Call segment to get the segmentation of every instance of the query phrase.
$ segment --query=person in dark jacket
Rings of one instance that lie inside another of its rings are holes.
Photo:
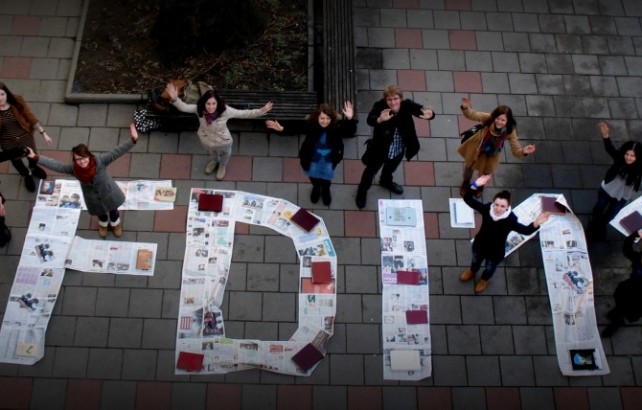
[[[610,133],[608,125],[600,121],[599,126],[606,152],[613,158],[613,164],[609,167],[598,191],[598,199],[593,209],[588,229],[588,236],[592,239],[604,239],[607,225],[626,204],[634,192],[639,191],[642,178],[642,146],[636,141],[626,141],[618,150],[610,138]]]
[[[623,253],[632,263],[631,272],[629,278],[623,281],[618,284],[614,293],[615,307],[606,314],[611,323],[600,333],[604,337],[610,337],[624,324],[625,319],[630,322],[634,322],[638,320],[642,317],[642,229],[628,236],[623,245]]]
[[[342,161],[344,153],[344,145],[342,139],[354,137],[357,126],[357,121],[354,117],[354,110],[351,101],[346,101],[343,107],[344,120],[331,105],[325,103],[320,105],[316,110],[307,117],[303,129],[293,124],[286,129],[278,121],[266,120],[266,126],[270,129],[280,132],[286,131],[290,134],[297,134],[303,131],[306,136],[299,151],[300,164],[312,183],[311,202],[316,204],[321,196],[324,205],[329,206],[332,200],[330,188],[336,166]]]
[[[482,215],[482,221],[480,229],[474,239],[472,247],[472,260],[469,268],[460,275],[460,281],[466,282],[474,278],[485,259],[485,268],[475,287],[475,293],[481,293],[487,288],[488,282],[495,272],[498,264],[502,262],[505,256],[505,243],[510,232],[515,231],[524,235],[529,235],[537,231],[540,225],[546,222],[550,216],[549,212],[542,213],[530,225],[524,225],[518,222],[517,216],[512,212],[510,204],[511,197],[510,192],[504,190],[496,194],[492,203],[484,204],[474,199],[476,191],[490,181],[491,175],[483,175],[470,185],[464,196],[465,203]]]
[[[393,181],[393,174],[405,156],[409,160],[419,153],[420,146],[415,127],[413,116],[426,120],[434,119],[435,115],[430,107],[421,105],[409,99],[403,99],[403,93],[400,87],[396,85],[390,85],[384,90],[383,99],[375,102],[367,118],[367,124],[374,127],[373,136],[367,143],[367,147],[361,161],[366,166],[359,185],[356,198],[356,204],[359,209],[366,207],[367,193],[377,172],[382,168],[379,184],[398,195],[403,193],[403,187]]]
[[[87,209],[90,214],[98,217],[99,223],[99,237],[105,238],[111,225],[114,236],[121,237],[123,230],[118,208],[125,202],[125,195],[106,170],[107,166],[130,150],[138,140],[138,134],[134,124],[130,124],[130,131],[131,138],[122,143],[111,151],[106,153],[95,155],[91,153],[85,144],[80,144],[72,148],[73,164],[65,164],[44,156],[39,156],[30,149],[29,158],[52,170],[65,174],[72,175],[79,180]]]

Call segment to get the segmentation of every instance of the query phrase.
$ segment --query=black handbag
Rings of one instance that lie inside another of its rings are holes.
[[[483,125],[484,124],[476,124],[476,125],[469,129],[461,133],[460,134],[461,142],[460,140],[461,145],[474,135],[480,130],[482,129]]]

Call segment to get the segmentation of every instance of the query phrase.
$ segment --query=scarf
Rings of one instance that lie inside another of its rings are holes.
[[[204,116],[206,120],[207,125],[211,125],[211,123],[215,121],[218,117],[218,112],[214,111],[216,112],[210,113],[204,112]]]
[[[480,147],[480,153],[485,153],[489,157],[490,157],[500,152],[503,147],[504,142],[508,135],[505,127],[499,130],[495,129],[495,132],[499,132],[499,135],[494,135],[490,132],[490,126],[482,141]]]
[[[89,163],[87,167],[83,168],[77,165],[77,164],[74,160],[74,175],[80,182],[85,183],[92,183],[93,179],[96,174],[96,161],[95,156],[91,155],[89,157]]]
[[[511,206],[508,207],[506,211],[502,214],[498,216],[495,215],[492,208],[492,204],[491,203],[490,211],[489,213],[491,218],[496,222],[500,220],[505,219],[510,215],[512,210]]]

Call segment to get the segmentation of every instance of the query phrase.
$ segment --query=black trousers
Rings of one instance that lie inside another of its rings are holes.
[[[400,154],[392,159],[386,159],[382,162],[373,163],[367,166],[362,175],[358,190],[362,193],[364,193],[368,191],[372,185],[374,177],[381,168],[380,182],[383,184],[387,184],[393,182],[393,174],[396,170],[403,159],[404,155],[404,151]]]

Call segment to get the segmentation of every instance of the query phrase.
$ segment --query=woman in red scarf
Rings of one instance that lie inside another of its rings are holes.
[[[465,195],[475,170],[477,170],[479,176],[493,174],[499,164],[501,151],[506,141],[509,145],[512,153],[516,158],[523,158],[530,154],[534,153],[536,149],[535,145],[527,145],[522,147],[519,141],[516,124],[511,108],[505,105],[501,105],[495,108],[491,114],[472,110],[470,98],[464,96],[460,107],[464,116],[470,120],[482,123],[483,127],[470,138],[459,146],[458,151],[465,161],[464,165],[463,180],[460,189],[461,196]],[[475,197],[480,198],[484,187],[480,187],[475,193]]]
[[[64,164],[50,158],[37,155],[30,148],[28,157],[48,168],[61,173],[72,175],[80,181],[85,203],[90,214],[99,217],[99,237],[105,238],[111,225],[114,236],[120,237],[123,231],[118,208],[125,200],[125,195],[106,170],[107,165],[114,161],[131,149],[138,139],[138,135],[135,126],[131,123],[130,128],[131,139],[126,141],[114,148],[111,152],[95,155],[91,153],[85,144],[80,144],[72,148],[73,164]]]

